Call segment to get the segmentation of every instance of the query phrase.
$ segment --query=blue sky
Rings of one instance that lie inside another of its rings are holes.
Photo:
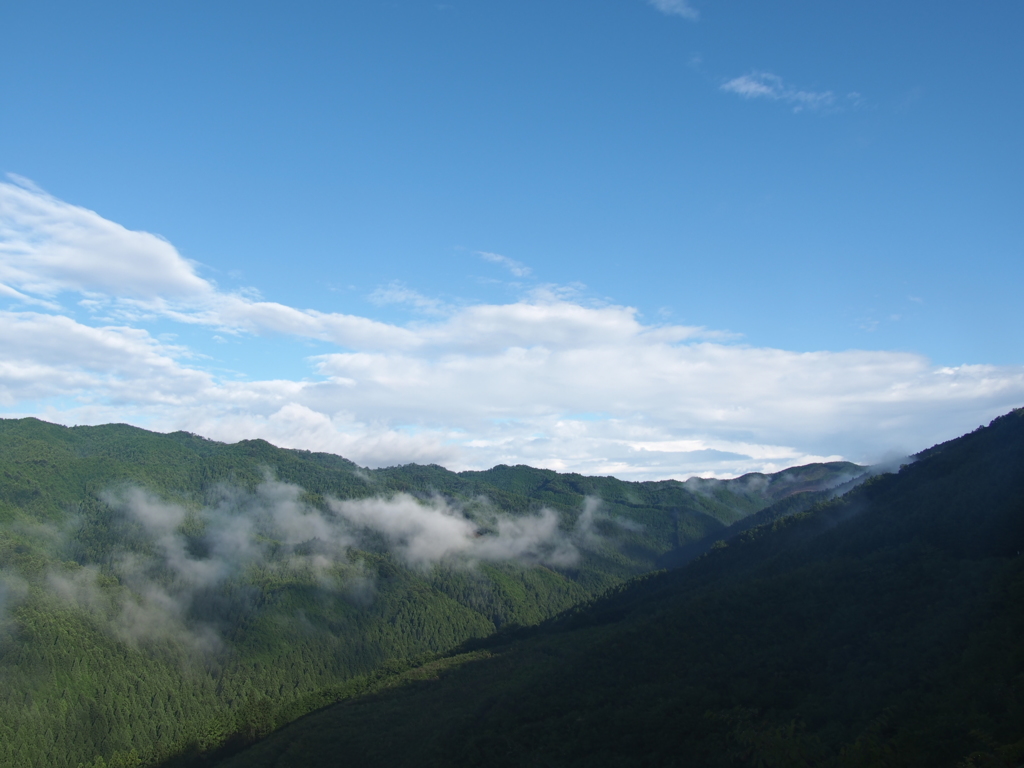
[[[31,414],[66,423],[126,421],[158,429],[187,428],[225,441],[260,435],[280,444],[339,452],[368,465],[432,460],[458,469],[520,462],[633,478],[727,474],[837,456],[865,462],[951,437],[1024,401],[1024,174],[1023,5],[1010,0],[979,4],[595,0],[450,3],[365,1],[340,3],[20,3],[0,9],[6,44],[0,52],[0,172],[11,173],[0,196],[0,278],[6,366],[0,373],[0,406],[7,415]]]

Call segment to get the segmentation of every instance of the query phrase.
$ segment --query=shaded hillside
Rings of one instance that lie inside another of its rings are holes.
[[[658,561],[660,568],[672,569],[680,567],[705,554],[713,548],[719,548],[736,539],[747,531],[803,512],[846,493],[877,473],[870,468],[849,475],[845,473],[828,478],[823,482],[805,482],[795,491],[784,485],[774,495],[777,500],[722,529],[713,531],[701,538],[685,542],[662,554]],[[808,472],[813,479],[826,465],[811,465],[794,469]]]
[[[714,533],[785,496],[843,480],[860,469],[848,464],[819,465],[693,487],[691,482],[634,483],[517,467],[458,473],[418,464],[367,471],[338,456],[277,448],[259,439],[226,445],[185,433],[163,435],[124,425],[66,428],[31,419],[0,420],[0,764],[21,766],[134,765],[250,741],[302,714],[378,683],[411,659],[441,654],[498,630],[532,626],[654,567],[665,552]]]
[[[338,754],[362,766],[672,766],[1016,766],[1024,763],[1024,504],[1024,411],[1018,410],[982,429],[924,452],[897,474],[881,475],[836,499],[750,530],[679,570],[652,575],[531,630],[487,642],[460,656],[429,662],[379,684],[379,692],[314,713],[224,764],[223,768],[335,765]]]

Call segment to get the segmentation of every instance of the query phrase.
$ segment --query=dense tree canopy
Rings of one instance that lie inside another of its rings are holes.
[[[442,656],[470,641],[535,625],[666,563],[686,548],[688,558],[731,532],[727,527],[775,504],[793,511],[833,492],[827,490],[863,473],[855,464],[832,463],[725,481],[634,483],[504,465],[485,472],[452,473],[440,467],[412,465],[367,471],[337,456],[279,449],[259,439],[226,445],[186,433],[158,434],[124,425],[66,428],[31,419],[0,420],[0,764],[16,766],[132,766],[229,753],[314,709],[457,663]]]

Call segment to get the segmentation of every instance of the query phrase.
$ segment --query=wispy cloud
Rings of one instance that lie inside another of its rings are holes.
[[[400,281],[394,281],[385,287],[379,287],[370,294],[369,298],[371,302],[377,305],[398,304],[404,304],[422,313],[434,315],[443,314],[448,310],[447,305],[439,299],[428,297],[410,288]]]
[[[0,284],[0,297],[14,300],[16,303],[31,306],[37,306],[56,311],[60,311],[61,307],[59,303],[36,298],[29,296],[1,283]]]
[[[696,21],[699,17],[699,12],[686,0],[649,0],[650,4],[664,14],[678,16]]]
[[[532,269],[518,261],[496,253],[478,251],[477,254],[486,261],[503,266],[516,277],[529,277],[532,273]]]
[[[815,110],[836,106],[837,100],[833,91],[814,91],[797,88],[787,83],[779,76],[771,73],[757,71],[744,75],[729,80],[721,86],[722,90],[733,93],[747,99],[767,99],[792,105],[794,111]],[[862,97],[858,94],[852,94],[858,101]]]

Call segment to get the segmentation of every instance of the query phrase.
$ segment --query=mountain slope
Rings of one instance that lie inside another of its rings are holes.
[[[924,452],[898,473],[879,476],[837,499],[750,530],[678,571],[652,575],[538,628],[405,673],[380,692],[343,703],[303,719],[224,764],[224,768],[332,765],[340,754],[361,765],[758,766],[1015,766],[1024,762],[1024,535],[1024,411],[1014,411],[987,427]]]
[[[125,425],[65,428],[32,419],[0,420],[0,764],[21,766],[136,765],[229,744],[242,745],[311,710],[386,681],[388,670],[509,628],[531,626],[650,569],[673,548],[707,536],[787,495],[841,482],[861,468],[841,462],[711,483],[632,483],[513,466],[457,474],[433,465],[364,470],[338,456],[277,448],[259,439],[226,445],[185,433],[162,435]]]

